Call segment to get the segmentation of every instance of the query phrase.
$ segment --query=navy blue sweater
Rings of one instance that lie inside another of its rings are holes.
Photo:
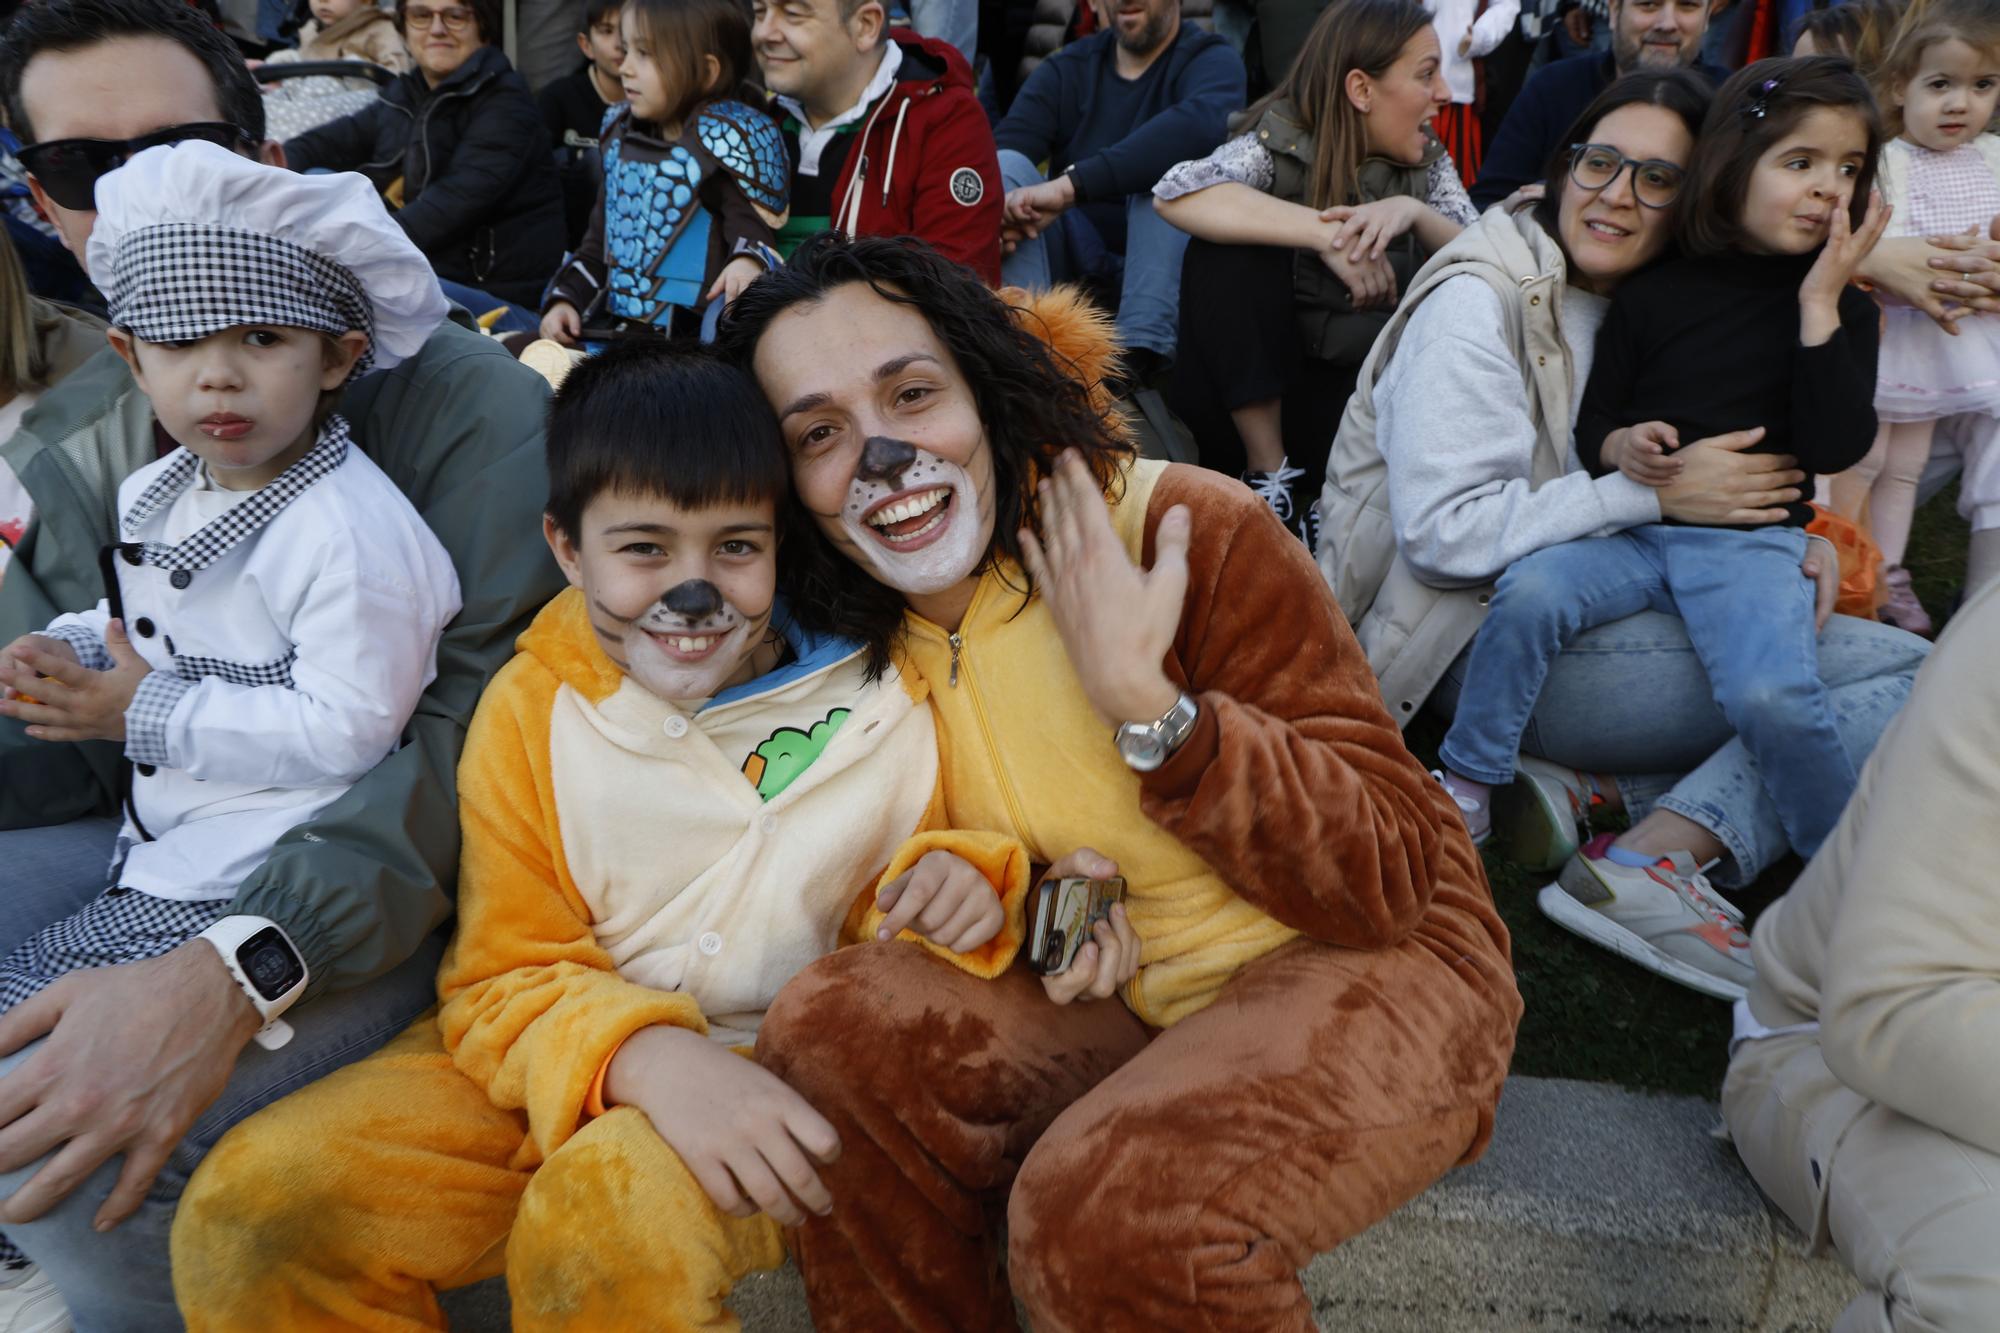
[[[1103,30],[1051,54],[1030,76],[995,132],[997,148],[1017,151],[1038,164],[1046,158],[1051,176],[1068,169],[1086,215],[1114,251],[1123,253],[1126,198],[1147,193],[1175,163],[1207,156],[1224,140],[1228,117],[1246,105],[1246,73],[1241,59],[1224,39],[1184,21],[1172,45],[1136,80],[1121,79],[1116,70],[1115,32]]]
[[[1478,179],[1469,192],[1475,205],[1482,211],[1527,183],[1542,181],[1556,152],[1568,146],[1565,139],[1577,119],[1618,74],[1611,52],[1582,54],[1551,62],[1533,75],[1521,90],[1484,154]],[[1691,68],[1718,87],[1729,71],[1698,63]]]

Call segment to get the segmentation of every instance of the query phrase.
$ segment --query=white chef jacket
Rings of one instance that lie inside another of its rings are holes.
[[[310,819],[392,751],[436,671],[436,650],[445,625],[462,606],[451,558],[401,492],[349,439],[346,422],[329,418],[311,452],[259,492],[237,494],[209,487],[195,456],[181,448],[130,476],[119,490],[122,542],[111,559],[128,639],[153,670],[141,683],[126,714],[126,755],[134,767],[123,835],[130,848],[117,883],[166,899],[228,899],[286,832]],[[109,597],[91,611],[57,618],[46,632],[71,644],[84,664],[102,670],[112,665],[102,635],[115,610]]]
[[[1520,0],[1489,0],[1484,11],[1474,18],[1480,0],[1425,0],[1442,50],[1441,68],[1453,102],[1461,105],[1472,103],[1475,93],[1474,60],[1490,54],[1515,26],[1520,10]],[[1469,25],[1472,29],[1472,40],[1467,57],[1458,56],[1458,45]]]

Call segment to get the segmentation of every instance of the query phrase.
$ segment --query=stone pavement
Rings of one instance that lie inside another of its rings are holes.
[[[1592,1083],[1517,1077],[1508,1081],[1494,1143],[1483,1161],[1452,1175],[1363,1236],[1314,1262],[1303,1274],[1321,1328],[1366,1333],[1536,1333],[1541,1330],[1665,1330],[1725,1333],[1815,1333],[1826,1328],[1857,1288],[1832,1260],[1807,1260],[1798,1234],[1769,1207],[1715,1131],[1721,1120],[1713,1104],[1698,1098],[1650,1096]],[[749,1333],[810,1333],[797,1274],[790,1267],[745,1282],[732,1302]],[[505,1330],[505,1292],[496,1281],[446,1296],[456,1330]]]

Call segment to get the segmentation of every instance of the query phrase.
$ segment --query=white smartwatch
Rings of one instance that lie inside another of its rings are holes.
[[[1156,770],[1174,753],[1193,731],[1198,714],[1197,700],[1184,691],[1163,716],[1153,723],[1123,723],[1117,729],[1115,735],[1118,751],[1129,768],[1142,773]]]
[[[253,1039],[266,1050],[277,1050],[293,1037],[293,1028],[280,1017],[304,991],[309,975],[304,959],[275,921],[255,915],[229,915],[202,931],[198,937],[214,947],[232,976],[265,1021]]]

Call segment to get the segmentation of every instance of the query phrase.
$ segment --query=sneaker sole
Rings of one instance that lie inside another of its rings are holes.
[[[1579,902],[1557,883],[1541,889],[1537,903],[1544,916],[1565,929],[1645,969],[1685,987],[1720,1000],[1731,1001],[1747,997],[1746,987],[1708,973],[1658,950],[1645,939],[1602,914]]]
[[[1565,799],[1560,808],[1552,803],[1542,785],[1524,776],[1495,794],[1494,829],[1504,828],[1511,861],[1523,868],[1539,872],[1556,871],[1580,850],[1578,831]]]

